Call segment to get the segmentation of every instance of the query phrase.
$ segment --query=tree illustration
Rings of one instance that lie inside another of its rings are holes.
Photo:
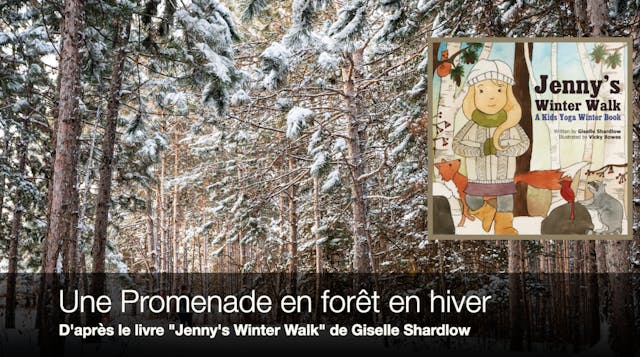
[[[455,81],[457,86],[461,86],[461,79],[464,73],[464,69],[459,64],[475,64],[477,61],[483,48],[483,43],[468,43],[466,46],[449,55],[449,51],[446,49],[443,50],[441,55],[434,64],[434,73],[437,73],[442,79],[448,75]],[[438,43],[434,43],[435,56],[437,55]],[[444,71],[441,69],[449,67],[451,71]],[[458,56],[462,57],[457,61],[455,61]]]
[[[606,49],[604,45],[602,44],[597,44],[593,49],[591,53],[590,54],[591,59],[597,64],[598,64],[603,60],[606,55]]]
[[[465,44],[461,43],[452,42],[447,44],[445,48],[438,54],[441,43],[434,43],[432,58],[434,61],[434,75],[440,77],[441,82],[438,101],[438,109],[435,117],[433,121],[435,126],[434,150],[436,151],[436,159],[444,158],[450,160],[453,156],[453,152],[450,144],[450,140],[453,136],[455,114],[459,108],[459,105],[454,98],[457,91],[462,86],[465,73],[464,65],[471,65],[477,62],[484,47],[484,43],[469,43]]]
[[[533,43],[515,43],[514,70],[514,75],[516,83],[513,88],[514,94],[518,100],[522,108],[522,117],[520,121],[520,125],[533,143],[533,128],[531,112],[531,99],[529,87],[529,74],[527,68],[524,49],[526,45],[528,49],[529,62],[532,59]],[[517,187],[517,192],[514,197],[514,216],[529,216],[527,205],[527,195],[528,187],[519,183]],[[516,159],[516,174],[530,171],[530,167],[532,150],[532,143],[525,153]]]

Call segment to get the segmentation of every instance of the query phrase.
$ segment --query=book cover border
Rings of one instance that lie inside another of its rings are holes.
[[[546,235],[542,234],[536,235],[527,234],[511,235],[481,235],[467,234],[463,235],[449,234],[434,234],[433,219],[433,186],[434,155],[434,141],[432,135],[433,126],[432,111],[434,63],[430,59],[427,70],[429,74],[427,115],[428,135],[429,172],[428,179],[429,192],[428,197],[428,230],[430,239],[447,240],[579,240],[631,240],[633,236],[632,226],[633,222],[633,199],[632,174],[629,170],[629,177],[626,181],[628,193],[627,198],[623,204],[627,213],[627,230],[625,234],[603,234],[599,235],[591,234],[562,234]],[[632,57],[633,45],[631,37],[587,37],[583,38],[571,37],[517,38],[495,37],[429,37],[427,40],[429,49],[428,58],[433,59],[434,43],[453,42],[478,42],[537,43],[565,42],[570,43],[583,42],[587,43],[600,42],[622,42],[627,44],[626,59],[627,64],[625,80],[625,85],[627,106],[626,123],[627,156],[630,169],[633,161],[633,151],[632,132],[629,128],[632,124],[632,102],[633,104],[630,76],[632,72]]]

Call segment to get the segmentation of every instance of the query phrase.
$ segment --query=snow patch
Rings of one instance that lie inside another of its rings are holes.
[[[272,90],[278,87],[284,80],[286,72],[290,64],[291,52],[279,42],[273,42],[260,56],[262,59],[262,70],[265,75],[262,81],[262,85],[267,89]]]
[[[269,59],[276,62],[280,63],[284,65],[289,65],[289,59],[291,56],[291,52],[283,45],[279,42],[273,42],[269,47],[265,49],[261,55],[262,58]]]
[[[520,235],[540,235],[541,224],[544,217],[530,217],[524,216],[522,217],[515,217],[513,220],[513,227],[517,229]],[[477,219],[474,221],[466,220],[466,221],[463,227],[456,226],[456,235],[467,235],[471,234],[476,235],[492,235],[494,234],[493,230],[486,232],[482,229],[481,224],[482,226],[481,220]],[[452,214],[454,222],[458,222],[462,216],[458,213]]]
[[[457,192],[457,190],[453,190],[444,182],[434,182],[433,184],[432,195],[435,196],[443,196],[449,199],[452,198],[456,198],[456,196],[454,192]]]
[[[321,188],[321,192],[326,192],[330,190],[335,186],[337,186],[340,181],[340,177],[338,169],[334,169],[334,170],[330,172],[326,180],[323,184]]]
[[[440,4],[440,1],[436,0],[428,0],[430,1],[423,0],[419,0],[417,6],[418,10],[423,13],[432,10],[435,6]]]
[[[251,101],[250,97],[244,90],[240,89],[232,95],[230,101],[232,105],[239,105],[247,103]]]
[[[333,151],[335,152],[339,152],[345,150],[346,150],[347,146],[345,139],[341,138],[337,138],[334,143],[333,146]]]
[[[286,136],[290,138],[294,138],[300,135],[300,133],[307,125],[307,120],[313,116],[313,112],[309,109],[300,107],[293,107],[288,113],[286,117],[287,127]]]
[[[212,71],[221,81],[227,83],[232,82],[229,74],[229,68],[233,65],[229,59],[218,54],[214,51],[205,43],[197,43],[195,46],[204,56],[208,62],[205,67]]]
[[[336,56],[330,54],[326,52],[322,52],[318,57],[317,61],[319,66],[323,69],[328,71],[337,70],[340,62],[340,58]]]
[[[321,169],[326,165],[326,155],[324,152],[320,151],[315,156],[314,161],[311,165],[310,167],[310,171],[311,175],[315,177],[316,176],[320,173]]]

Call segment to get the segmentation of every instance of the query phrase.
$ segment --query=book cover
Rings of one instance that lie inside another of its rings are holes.
[[[452,38],[431,41],[429,104],[431,159],[430,231],[437,239],[506,239],[521,238],[544,239],[631,239],[631,158],[630,41],[625,38],[556,39]]]

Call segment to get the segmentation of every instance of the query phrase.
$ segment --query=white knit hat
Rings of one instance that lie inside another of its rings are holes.
[[[504,82],[510,85],[514,85],[515,83],[512,70],[505,62],[498,60],[487,60],[483,59],[478,61],[476,65],[472,69],[467,77],[467,84],[472,85],[485,80],[496,80]]]

